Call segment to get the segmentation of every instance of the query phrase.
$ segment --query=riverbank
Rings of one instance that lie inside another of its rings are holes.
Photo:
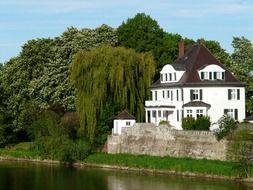
[[[229,162],[209,160],[198,160],[187,158],[160,157],[141,155],[138,156],[125,154],[110,154],[96,153],[89,156],[84,160],[73,163],[72,166],[81,168],[84,167],[92,167],[126,171],[133,172],[152,174],[167,175],[174,175],[194,177],[209,178],[216,179],[233,180],[253,183],[253,178],[240,179],[237,171],[233,169],[234,165]],[[32,162],[46,164],[69,164],[67,163],[55,160],[48,160],[39,156],[36,152],[25,150],[27,151],[0,149],[0,160],[7,160],[27,162]]]

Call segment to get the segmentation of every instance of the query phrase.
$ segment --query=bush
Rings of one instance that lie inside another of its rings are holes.
[[[163,120],[162,119],[159,123],[159,127],[161,125],[165,125],[169,126],[169,121]]]
[[[182,123],[182,128],[185,130],[209,130],[210,124],[211,124],[210,119],[208,116],[201,116],[203,117],[199,117],[196,119],[192,117],[189,117],[183,118]]]
[[[195,124],[196,128],[196,130],[209,130],[211,124],[210,119],[208,116],[201,116],[203,117],[198,117]]]
[[[219,120],[218,122],[219,128],[215,133],[214,133],[218,141],[219,140],[220,140],[224,138],[224,137],[228,137],[226,138],[231,139],[233,134],[233,133],[237,127],[237,122],[231,117],[227,115],[223,115]]]
[[[234,161],[235,165],[234,169],[236,169],[241,177],[250,177],[252,174],[253,154],[253,132],[248,129],[242,129],[244,130],[239,130],[235,132],[229,144],[227,152],[227,156],[229,160]]]
[[[32,148],[39,151],[42,157],[49,158],[47,159],[59,160],[67,162],[73,162],[77,160],[82,160],[88,156],[91,152],[91,150],[90,146],[86,143],[82,141],[79,141],[76,143],[68,138],[67,136],[62,136],[54,137],[48,136],[46,137],[42,137],[38,139],[35,142],[35,146]]]
[[[182,128],[185,130],[195,130],[196,129],[196,125],[195,127],[196,122],[195,118],[191,117],[185,117],[187,118],[183,118],[182,123]]]

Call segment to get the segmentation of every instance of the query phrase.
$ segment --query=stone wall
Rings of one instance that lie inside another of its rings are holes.
[[[212,132],[206,131],[182,131],[172,130],[166,126],[160,126],[158,127],[152,124],[148,123],[136,123],[133,128],[129,128],[123,129],[122,135],[114,135],[108,136],[108,153],[126,153],[138,155],[142,154],[142,155],[165,156],[167,155],[175,157],[181,157],[202,158],[220,160],[226,160],[226,150],[227,142],[224,140],[218,142]]]

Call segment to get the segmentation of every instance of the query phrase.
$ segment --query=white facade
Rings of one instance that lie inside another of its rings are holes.
[[[186,117],[192,117],[196,118],[202,116],[209,116],[213,130],[217,125],[217,121],[225,114],[226,114],[241,122],[245,119],[245,89],[244,84],[236,79],[210,52],[207,48],[202,45],[193,45],[186,54],[176,60],[174,64],[164,66],[160,73],[160,80],[151,86],[151,100],[145,101],[145,107],[146,121],[158,125],[160,121],[164,120],[169,122],[176,129],[181,130],[182,119]]]
[[[204,115],[209,116],[212,123],[216,123],[226,112],[228,114],[240,122],[242,122],[245,117],[245,91],[244,87],[183,87],[179,88],[174,88],[152,89],[152,100],[145,101],[146,118],[146,122],[150,122],[158,125],[161,120],[169,121],[171,125],[177,129],[181,129],[181,122],[183,117],[191,116],[195,118],[199,115]],[[201,105],[196,107],[183,107],[183,105],[191,101],[191,91],[197,92],[196,93],[193,101],[201,101],[205,103],[210,105],[210,107]],[[232,95],[230,99],[229,97],[231,92],[232,90]],[[202,92],[202,97],[200,97],[200,92]]]
[[[136,120],[134,119],[115,119],[114,122],[112,132],[112,134],[116,134],[120,135],[122,132],[122,128],[125,127],[123,128],[128,127],[133,127],[134,123],[135,125]]]

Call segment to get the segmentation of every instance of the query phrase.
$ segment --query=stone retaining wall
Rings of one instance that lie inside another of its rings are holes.
[[[180,157],[203,158],[217,160],[226,160],[226,153],[227,141],[223,140],[218,142],[212,132],[206,131],[180,131],[172,130],[166,126],[160,126],[158,127],[152,124],[148,123],[136,123],[134,127],[130,128],[125,128],[121,135],[114,135],[108,136],[108,153],[126,153],[138,155],[142,155],[165,156],[167,155],[175,157]]]

